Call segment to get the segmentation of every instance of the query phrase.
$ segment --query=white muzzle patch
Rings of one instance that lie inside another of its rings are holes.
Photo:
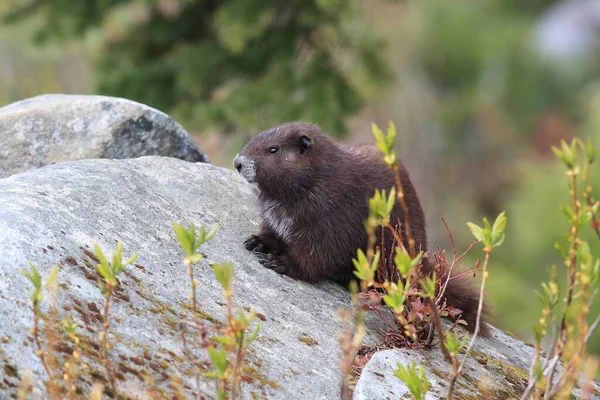
[[[247,156],[237,154],[233,161],[234,166],[240,175],[250,183],[255,183],[256,179],[256,165],[254,161]]]

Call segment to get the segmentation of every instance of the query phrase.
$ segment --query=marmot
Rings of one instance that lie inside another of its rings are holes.
[[[375,189],[384,189],[387,194],[396,183],[394,171],[382,161],[383,155],[374,145],[364,144],[346,145],[338,144],[322,132],[318,126],[302,122],[284,124],[258,134],[250,140],[234,160],[234,167],[247,181],[258,185],[262,222],[258,234],[250,236],[244,243],[247,249],[256,253],[261,263],[268,268],[296,279],[311,282],[330,280],[346,285],[353,277],[353,260],[359,247],[366,251],[367,237],[364,223],[368,216],[368,199],[374,195]],[[416,191],[405,168],[400,164],[401,181],[410,220],[410,228],[416,251],[427,251],[427,242],[425,217]],[[463,311],[462,318],[467,321],[469,330],[473,331],[478,305],[478,291],[467,282],[466,276],[451,280],[446,291],[447,303]],[[396,201],[390,220],[404,222],[404,211]],[[384,238],[384,251],[390,253],[393,246],[393,237],[388,231]],[[424,262],[423,273],[431,272],[431,268]],[[377,246],[381,246],[381,230],[377,235]],[[481,324],[482,335],[488,332],[485,324]],[[408,248],[407,238],[403,235],[404,245]]]

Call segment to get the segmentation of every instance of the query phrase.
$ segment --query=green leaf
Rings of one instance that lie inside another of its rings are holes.
[[[561,150],[554,146],[551,147],[551,148],[556,157],[564,163],[564,158],[563,154]]]
[[[260,324],[257,324],[257,325],[253,332],[245,339],[244,343],[245,347],[247,345],[256,339],[260,330]]]
[[[483,229],[474,223],[468,222],[467,225],[471,231],[474,237],[479,241],[485,243],[486,240]]]
[[[58,271],[58,266],[56,265],[54,265],[51,270],[46,283],[45,287],[47,288],[54,284],[55,283]]]
[[[218,336],[214,339],[218,342],[226,346],[230,346],[231,347],[236,346],[237,343],[235,338],[231,336]]]
[[[224,290],[229,291],[231,287],[231,283],[233,272],[233,265],[229,263],[222,263],[220,264],[216,263],[211,265],[213,269],[216,278],[222,286]]]
[[[457,329],[452,331],[448,330],[446,333],[446,339],[445,337],[444,345],[450,354],[453,358],[457,356],[464,347],[468,339],[468,333],[465,332],[464,336],[461,338]]]
[[[77,323],[72,321],[70,317],[66,317],[62,322],[63,326],[63,331],[69,336],[73,336],[76,332],[79,327]]]
[[[586,159],[588,164],[590,165],[594,163],[596,155],[596,152],[593,144],[590,138],[588,138],[588,140],[586,150]]]
[[[600,207],[600,201],[596,201],[592,206],[590,210],[593,215],[597,214]]]
[[[138,256],[136,252],[135,254],[128,259],[125,264],[126,265],[130,265],[134,263],[137,259]]]
[[[97,244],[94,245],[95,254],[100,262],[96,267],[100,275],[110,286],[112,282],[114,284],[118,275],[132,262],[137,258],[137,255],[132,256],[125,265],[122,262],[123,242],[118,240],[116,249],[113,253],[112,258],[112,264],[109,264],[105,256]]]
[[[495,221],[493,225],[491,234],[492,238],[492,247],[500,246],[503,242],[505,237],[505,230],[507,222],[507,219],[504,211],[499,214]]]
[[[193,246],[193,242],[189,235],[187,230],[182,226],[176,223],[177,222],[172,222],[173,228],[175,232],[178,241],[180,245],[184,251],[187,256],[192,256],[194,252]]]
[[[412,258],[401,250],[400,248],[396,248],[396,253],[394,259],[394,263],[402,277],[406,278],[409,274],[418,264],[420,260],[423,253],[422,251],[417,254],[414,258]]]
[[[555,242],[554,247],[559,253],[561,257],[561,258],[566,259],[568,255],[566,249],[559,242]]]
[[[368,261],[363,251],[359,248],[357,251],[357,257],[352,260],[355,268],[353,272],[356,277],[362,281],[367,282],[367,285],[372,285],[374,278],[374,274],[377,269],[380,257],[380,252],[379,250],[375,253],[372,264],[369,265]]]
[[[394,206],[396,197],[396,188],[397,187],[393,186],[392,187],[389,194],[386,206],[386,210],[385,217],[389,218]]]
[[[361,265],[367,262],[366,257],[362,249],[359,248],[357,251],[357,257],[352,260],[354,264],[356,270],[362,270]]]
[[[406,296],[403,290],[400,289],[396,283],[391,283],[386,294],[384,295],[383,299],[385,304],[398,314],[402,312],[406,300]]]
[[[34,287],[34,290],[30,293],[30,297],[33,303],[33,307],[37,308],[41,302],[43,298],[42,287],[42,280],[38,270],[32,262],[28,262],[29,266],[30,266],[31,272],[25,270],[21,270],[18,272],[27,277]]]
[[[562,205],[562,204],[558,207],[560,207],[560,209],[567,217],[570,224],[572,221],[574,216],[574,212],[573,208],[569,205]]]
[[[106,280],[110,279],[112,275],[111,273],[111,269],[106,258],[100,248],[96,243],[94,247],[95,254],[98,259],[100,262],[100,264],[97,264],[96,267],[100,275]]]
[[[219,228],[219,224],[215,224],[209,233],[206,235],[205,242],[209,241],[216,233]]]
[[[385,155],[387,149],[387,145],[385,136],[381,129],[374,123],[371,123],[372,132],[375,138],[376,144]],[[382,145],[383,149],[378,146]]]
[[[395,142],[395,141],[397,134],[395,126],[395,124],[390,120],[388,123],[388,136],[387,138],[389,147],[393,149]]]
[[[423,293],[420,297],[427,298],[432,298],[435,296],[436,288],[436,275],[435,271],[434,271],[431,277],[427,277],[421,280],[420,282]]]
[[[416,367],[415,361],[412,361],[410,366],[406,368],[401,364],[397,362],[397,368],[393,371],[396,376],[397,377],[406,384],[407,388],[416,400],[423,400],[430,386],[430,384],[425,374],[424,369],[420,366]]]
[[[225,350],[218,350],[210,345],[207,350],[212,363],[220,377],[223,376],[227,368],[227,358]]]
[[[380,250],[377,250],[374,255],[373,258],[371,265],[370,272],[371,272],[371,276],[373,276],[379,266],[380,256],[381,255]]]
[[[117,243],[117,245],[116,249],[113,253],[112,267],[113,271],[113,276],[117,274],[121,268],[122,254],[123,243],[119,240]]]
[[[491,234],[492,230],[489,222],[485,216],[483,219],[484,226],[483,229],[485,237],[487,238],[491,238]]]
[[[41,289],[42,285],[41,280],[41,276],[39,272],[35,266],[32,262],[29,262],[30,270],[31,268],[31,273],[25,270],[18,271],[20,272],[20,273],[28,278],[36,290],[37,289]]]
[[[200,229],[200,233],[198,238],[194,247],[194,251],[198,249],[203,242],[204,244],[206,233],[205,228],[202,226]]]

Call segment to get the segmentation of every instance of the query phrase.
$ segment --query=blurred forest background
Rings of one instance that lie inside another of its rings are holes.
[[[465,222],[480,222],[483,215],[492,219],[504,209],[508,214],[507,240],[492,257],[488,294],[497,326],[530,341],[532,325],[540,315],[540,304],[534,292],[547,277],[549,265],[564,266],[553,246],[567,231],[568,225],[558,205],[569,201],[566,176],[549,147],[573,136],[590,137],[600,148],[600,0],[461,0],[453,1],[431,0],[284,0],[1,0],[0,13],[0,106],[42,93],[104,94],[130,98],[169,113],[191,133],[215,164],[229,168],[233,157],[251,135],[281,122],[302,119],[318,123],[331,134],[349,142],[371,139],[371,121],[384,128],[391,119],[399,131],[398,152],[411,172],[427,212],[430,246],[451,249],[438,212],[447,220],[460,252],[473,241]],[[585,235],[596,257],[600,256],[600,243],[589,228]],[[600,197],[600,168],[596,165],[592,175],[595,199]],[[600,332],[595,333],[589,349],[600,355]],[[468,262],[483,254],[476,248]],[[592,315],[600,313],[598,298]]]

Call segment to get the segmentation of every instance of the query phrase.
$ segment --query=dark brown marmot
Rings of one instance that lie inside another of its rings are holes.
[[[234,166],[247,181],[258,185],[262,220],[259,232],[245,241],[245,247],[257,254],[261,263],[268,268],[296,279],[311,282],[330,280],[346,285],[354,277],[352,260],[359,248],[366,249],[367,237],[364,223],[368,215],[368,199],[373,196],[375,189],[385,189],[387,194],[396,183],[393,171],[382,160],[382,153],[373,145],[362,144],[352,145],[338,144],[322,132],[318,126],[302,122],[284,124],[263,132],[252,138],[234,160]],[[425,217],[416,191],[405,168],[400,164],[401,181],[410,220],[410,228],[416,251],[427,250]],[[462,277],[450,281],[446,293],[447,303],[462,310],[469,329],[473,331],[478,304],[478,292]],[[390,220],[404,222],[403,211],[400,204],[395,204]],[[384,236],[384,250],[388,254],[393,247],[392,234]],[[429,273],[431,268],[424,262],[423,273]],[[377,246],[381,246],[381,231],[377,236]],[[487,333],[487,327],[482,323],[482,333]],[[403,234],[404,244],[408,249],[408,244]]]

